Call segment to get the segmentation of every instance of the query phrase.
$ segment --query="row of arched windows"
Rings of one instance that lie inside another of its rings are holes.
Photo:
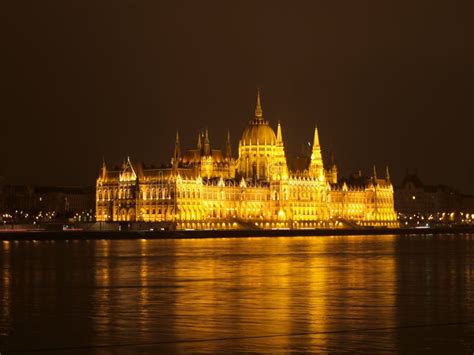
[[[140,198],[144,200],[151,199],[151,200],[160,199],[168,199],[172,197],[172,189],[169,189],[165,187],[166,188],[159,188],[143,189],[140,193]]]
[[[127,188],[122,188],[118,189],[99,189],[97,193],[97,198],[100,202],[101,201],[116,199],[127,199],[134,198],[134,194],[132,190]]]

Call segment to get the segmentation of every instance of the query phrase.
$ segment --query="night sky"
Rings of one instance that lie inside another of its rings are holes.
[[[399,183],[407,170],[417,171],[423,182],[448,184],[465,192],[474,193],[473,20],[473,1],[421,1],[125,1],[45,0],[41,1],[10,1],[3,4],[0,13],[2,45],[0,64],[0,141],[1,155],[0,174],[9,183],[76,185],[94,185],[103,156],[109,165],[118,165],[127,154],[133,159],[156,165],[170,161],[176,129],[180,134],[183,148],[195,146],[199,130],[208,126],[212,147],[224,147],[226,130],[230,129],[236,155],[237,142],[249,119],[254,116],[256,87],[261,89],[264,115],[274,128],[281,121],[288,157],[294,157],[312,137],[314,126],[318,125],[324,157],[333,149],[340,172],[345,175],[360,169],[369,174],[374,162],[381,173],[388,163],[395,183]]]

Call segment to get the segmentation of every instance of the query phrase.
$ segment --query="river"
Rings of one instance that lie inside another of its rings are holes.
[[[474,235],[389,236],[361,236],[199,239],[176,240],[0,241],[0,352],[103,354],[199,352],[339,352],[344,351],[373,352],[474,352]]]

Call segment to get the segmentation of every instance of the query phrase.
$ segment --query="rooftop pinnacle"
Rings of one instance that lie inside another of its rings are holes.
[[[261,102],[259,89],[257,89],[257,102],[255,112],[255,117],[262,120],[263,114],[261,106]]]

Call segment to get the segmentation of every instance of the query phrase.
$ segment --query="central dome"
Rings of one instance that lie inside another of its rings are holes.
[[[258,142],[258,145],[275,145],[276,141],[276,137],[275,133],[271,127],[270,128],[268,121],[263,120],[263,114],[261,106],[260,97],[259,91],[257,91],[257,103],[255,113],[255,119],[250,120],[249,124],[244,131],[242,135],[241,143],[244,145],[256,145]]]
[[[257,141],[259,145],[274,145],[276,142],[276,136],[274,131],[268,124],[268,122],[257,122],[253,121],[249,123],[249,124],[243,132],[241,141],[243,145],[257,145]]]

